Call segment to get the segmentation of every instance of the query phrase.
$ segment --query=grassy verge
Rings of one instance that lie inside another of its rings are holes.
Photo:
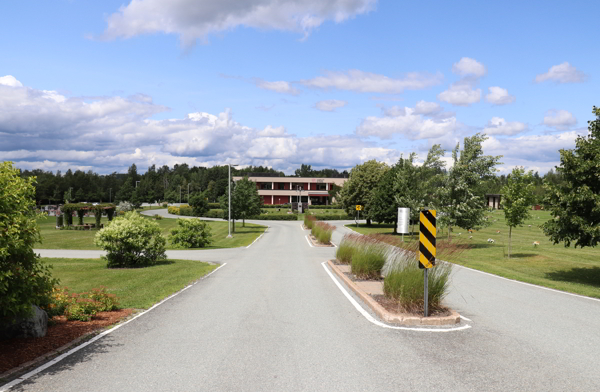
[[[83,250],[85,249],[98,250],[101,248],[96,247],[93,242],[97,230],[57,230],[55,227],[56,217],[47,217],[39,220],[42,237],[42,243],[35,244],[35,248],[44,249],[70,249]],[[246,227],[242,227],[241,222],[236,222],[236,230],[233,234],[234,238],[227,239],[228,229],[226,221],[207,221],[207,225],[211,228],[213,243],[204,249],[208,249],[231,248],[250,245],[255,239],[263,233],[266,228],[265,226],[246,223]],[[171,230],[177,226],[176,219],[168,219],[164,218],[156,221],[162,230],[162,234],[167,237]],[[84,223],[94,223],[95,221],[93,217],[84,218]],[[106,224],[109,221],[103,216],[102,223]],[[175,249],[168,244],[167,249]],[[146,217],[146,219],[152,219],[152,217]]]
[[[44,258],[43,262],[53,265],[52,273],[53,277],[60,279],[60,285],[68,287],[71,292],[85,292],[105,285],[107,292],[117,295],[121,307],[143,309],[147,308],[164,298],[214,270],[217,266],[197,261],[177,260],[169,260],[164,264],[144,268],[126,269],[106,269],[106,261],[99,259],[86,259]]]
[[[532,211],[532,217],[521,227],[513,228],[511,251],[511,259],[507,258],[508,242],[508,231],[502,211],[495,211],[488,214],[491,225],[484,229],[471,233],[459,228],[453,231],[453,240],[459,239],[468,245],[468,249],[451,261],[467,267],[487,272],[508,278],[583,295],[600,298],[600,248],[566,248],[561,244],[553,245],[538,226],[551,218],[547,211]],[[362,226],[356,228],[352,225],[346,225],[351,229],[364,234],[381,233],[392,236],[392,225],[374,225],[370,227]],[[447,231],[438,232],[438,239],[447,238]],[[413,241],[409,235],[404,235],[405,241]],[[536,241],[541,244],[534,247]],[[488,242],[488,238],[495,242]]]

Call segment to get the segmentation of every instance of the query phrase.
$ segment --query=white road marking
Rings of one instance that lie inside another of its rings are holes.
[[[467,269],[472,271],[487,275],[500,279],[529,286],[536,288],[550,291],[558,293],[576,297],[594,301],[600,302],[600,299],[585,296],[576,294],[554,289],[541,286],[512,279],[507,278],[478,270],[463,266],[458,264],[454,264],[454,266],[461,268]]]
[[[250,247],[262,237],[267,231],[270,227],[270,225],[268,225],[264,232],[249,245],[245,248],[249,248]]]
[[[348,292],[334,276],[330,270],[326,267],[326,262],[323,262],[322,265],[325,270],[333,281],[346,297],[353,305],[367,320],[376,325],[380,327],[391,329],[400,330],[406,330],[424,332],[449,332],[463,330],[471,328],[470,324],[459,327],[439,329],[425,328],[408,327],[392,326],[385,324],[377,320],[373,317],[365,310],[359,304]]]
[[[472,321],[472,320],[461,315],[460,314],[460,318],[466,321]]]
[[[305,238],[307,241],[310,247],[314,247],[313,246],[310,241],[308,237],[308,235],[306,235]]]
[[[0,386],[0,392],[6,391],[48,368],[96,341],[145,314],[172,298],[178,295],[189,288],[213,274],[228,263],[225,263],[220,266],[210,273],[204,276],[195,282],[185,287],[179,291],[169,296],[145,311],[126,321],[112,328],[97,335],[91,339],[73,348],[50,361],[21,376],[14,380],[4,385]]]

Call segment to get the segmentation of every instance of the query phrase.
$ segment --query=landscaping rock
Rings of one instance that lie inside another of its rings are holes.
[[[32,314],[28,317],[18,319],[11,325],[0,331],[0,339],[8,339],[16,337],[28,338],[29,337],[43,337],[46,335],[48,327],[48,317],[47,313],[36,305],[32,305]]]

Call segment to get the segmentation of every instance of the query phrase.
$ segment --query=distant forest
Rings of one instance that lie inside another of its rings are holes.
[[[116,172],[108,175],[100,175],[91,171],[71,170],[54,172],[39,170],[21,170],[21,177],[37,176],[36,199],[37,204],[59,204],[67,200],[71,202],[116,202],[125,200],[130,201],[135,200],[141,202],[187,202],[188,196],[196,192],[205,192],[210,201],[216,202],[226,191],[228,179],[228,166],[200,167],[190,167],[186,164],[176,165],[172,168],[165,165],[158,168],[152,164],[144,174],[139,174],[137,166],[133,163],[126,174]],[[303,177],[348,177],[348,171],[339,172],[335,169],[314,170],[310,165],[303,164],[295,172],[294,176]],[[283,172],[261,166],[251,166],[241,169],[231,168],[231,176],[257,175],[268,176],[286,176]]]

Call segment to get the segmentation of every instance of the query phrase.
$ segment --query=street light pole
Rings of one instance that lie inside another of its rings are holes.
[[[228,190],[228,234],[227,238],[232,238],[231,231],[231,166],[237,167],[236,166],[238,165],[234,165],[228,164],[228,178],[229,176]]]

